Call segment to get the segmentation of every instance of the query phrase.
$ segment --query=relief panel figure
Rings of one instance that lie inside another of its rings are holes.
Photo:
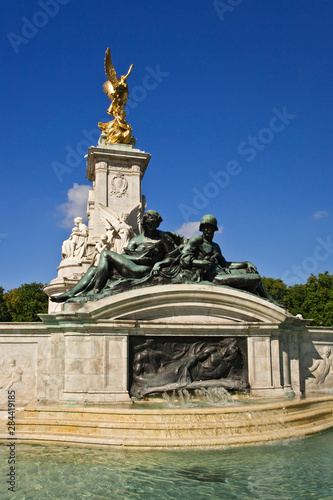
[[[152,393],[183,389],[195,389],[209,387],[223,387],[230,390],[246,390],[248,385],[247,376],[246,357],[242,351],[247,351],[244,342],[233,338],[224,338],[217,341],[202,341],[191,342],[185,339],[180,340],[157,339],[133,339],[132,355],[133,359],[133,379],[130,392],[132,396],[140,398]]]
[[[10,356],[6,356],[0,360],[0,403],[3,404],[7,401],[8,395],[7,391],[16,390],[16,399],[21,403],[31,401],[35,394],[36,380],[33,358],[34,359],[33,353],[30,351],[31,356],[20,354],[14,357]]]
[[[329,346],[324,346],[322,350],[322,355],[321,359],[315,359],[312,364],[309,368],[309,370],[315,378],[315,384],[323,384],[330,371],[333,367],[333,358],[332,353],[333,349]]]
[[[23,371],[16,363],[16,358],[9,358],[3,363],[2,368],[2,376],[0,380],[0,389],[5,392],[11,389],[13,385],[17,383],[22,381],[22,377]]]

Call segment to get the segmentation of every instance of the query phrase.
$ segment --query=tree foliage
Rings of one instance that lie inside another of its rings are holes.
[[[8,310],[6,303],[4,299],[4,290],[1,286],[0,288],[0,322],[6,322],[11,321],[11,316]]]
[[[285,301],[287,293],[287,285],[280,279],[276,279],[263,277],[262,280],[267,290],[272,297],[280,304],[281,304],[285,305]]]
[[[311,275],[305,284],[298,284],[288,287],[280,279],[266,278],[264,276],[263,281],[267,290],[276,301],[285,305],[292,314],[302,314],[303,318],[312,319],[311,325],[316,326],[333,326],[333,276],[326,271],[317,276]]]
[[[48,299],[46,295],[43,291],[44,284],[35,282],[30,284],[24,284],[17,288],[12,289],[3,295],[3,298],[12,321],[19,322],[32,322],[40,320],[38,314],[43,313],[47,313],[48,307]]]

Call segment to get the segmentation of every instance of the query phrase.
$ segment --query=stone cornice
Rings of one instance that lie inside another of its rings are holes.
[[[142,179],[143,177],[151,157],[151,155],[138,149],[130,148],[132,147],[120,148],[115,146],[111,147],[95,147],[93,146],[89,148],[88,153],[86,176],[89,181],[95,181],[95,167],[96,163],[101,162],[113,163],[114,162],[127,168],[129,164],[138,166],[140,169]]]
[[[91,333],[108,332],[130,332],[135,335],[164,331],[169,334],[182,335],[183,330],[191,331],[196,335],[211,335],[215,334],[234,335],[255,335],[260,329],[260,335],[286,330],[304,330],[306,322],[294,317],[284,309],[254,295],[230,288],[196,284],[186,285],[164,285],[130,291],[95,301],[66,303],[63,307],[64,311],[40,316],[46,328],[59,329],[68,333],[73,332]]]

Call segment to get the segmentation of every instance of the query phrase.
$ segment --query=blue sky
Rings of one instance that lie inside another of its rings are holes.
[[[85,209],[85,201],[90,184],[85,177],[87,147],[97,144],[97,122],[108,121],[109,100],[103,92],[105,50],[110,45],[117,74],[124,74],[132,62],[135,67],[129,79],[130,102],[126,112],[139,148],[153,155],[143,181],[143,189],[149,208],[159,210],[164,220],[160,229],[190,231],[205,213],[214,213],[223,229],[215,237],[228,261],[249,260],[256,264],[260,274],[282,279],[289,284],[304,282],[310,274],[333,270],[332,192],[333,72],[333,0],[149,0],[116,2],[112,0],[19,0],[3,3],[1,21],[1,84],[2,218],[0,230],[0,285],[7,290],[32,281],[47,283],[57,275],[62,241],[68,238],[74,217]]]

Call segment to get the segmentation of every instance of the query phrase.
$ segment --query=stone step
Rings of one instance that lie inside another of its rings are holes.
[[[237,435],[223,436],[216,436],[212,435],[208,437],[203,436],[186,438],[184,437],[175,439],[169,438],[153,438],[149,439],[138,436],[134,438],[99,436],[100,437],[83,434],[55,434],[50,432],[41,434],[28,432],[22,432],[19,436],[19,442],[40,443],[55,443],[57,442],[75,445],[134,447],[135,448],[164,448],[187,447],[219,447],[236,446],[252,444],[260,444],[264,442],[288,439],[293,439],[325,431],[333,428],[333,420],[328,420],[324,422],[312,424],[307,424],[296,427],[292,427],[285,429],[281,429],[277,432],[261,432]]]
[[[163,422],[177,421],[182,422],[186,421],[195,422],[195,420],[202,422],[211,421],[228,421],[243,420],[248,421],[249,414],[257,420],[261,419],[266,420],[269,413],[272,417],[276,416],[297,413],[301,410],[312,409],[318,410],[322,408],[333,408],[333,396],[309,400],[289,401],[275,403],[234,405],[221,407],[182,407],[154,409],[148,407],[139,409],[132,405],[125,407],[106,407],[102,405],[89,406],[81,405],[68,405],[48,406],[42,404],[29,405],[24,411],[25,417],[38,419],[43,418],[89,420],[116,422],[120,420],[128,422],[132,421],[137,422],[143,421],[160,422],[163,415]]]
[[[327,396],[325,397],[315,398],[311,398],[303,399],[295,401],[290,401],[286,404],[282,405],[288,410],[288,413],[292,412],[296,412],[300,409],[309,409],[314,408],[316,409],[320,407],[333,407],[333,396]]]
[[[143,438],[149,439],[156,438],[196,438],[214,436],[231,436],[237,434],[248,434],[261,432],[279,432],[281,429],[319,422],[325,420],[332,420],[332,410],[321,410],[317,412],[307,411],[297,415],[285,415],[280,417],[258,420],[248,417],[247,421],[219,422],[214,421],[198,423],[199,422],[168,423],[162,422],[158,423],[149,421],[143,422],[126,422],[88,421],[44,419],[37,420],[30,418],[25,418],[16,422],[16,434],[19,439],[21,432],[28,432],[42,434],[49,432],[56,434],[78,434],[114,437],[134,438],[139,435]]]
[[[72,406],[48,406],[36,403],[16,415],[16,438],[20,440],[47,441],[61,441],[130,446],[214,446],[228,444],[259,442],[300,436],[328,429],[333,427],[333,398],[329,397],[303,401],[210,408],[168,408],[156,409],[115,408],[99,406],[85,407],[81,405]],[[6,423],[0,424],[0,439],[8,439]]]
[[[311,418],[321,418],[322,415],[332,416],[333,410],[333,405],[322,405],[317,408],[310,408],[302,409],[297,412],[289,412],[287,408],[283,408],[279,410],[255,410],[251,407],[247,408],[242,412],[230,412],[226,415],[223,410],[212,412],[204,412],[200,413],[187,411],[167,414],[163,411],[152,415],[150,411],[135,415],[124,414],[120,412],[114,413],[102,413],[82,412],[76,416],[75,411],[65,412],[61,411],[45,412],[37,412],[39,411],[21,413],[20,419],[24,418],[24,422],[32,422],[37,425],[41,425],[44,421],[50,421],[59,422],[59,426],[65,423],[71,421],[78,425],[84,426],[86,423],[93,422],[99,425],[106,423],[115,426],[120,425],[124,427],[133,427],[137,428],[150,426],[153,428],[157,428],[161,426],[173,426],[184,427],[190,425],[199,427],[221,425],[228,427],[247,425],[254,423],[257,425],[280,422],[297,421],[298,419]]]

